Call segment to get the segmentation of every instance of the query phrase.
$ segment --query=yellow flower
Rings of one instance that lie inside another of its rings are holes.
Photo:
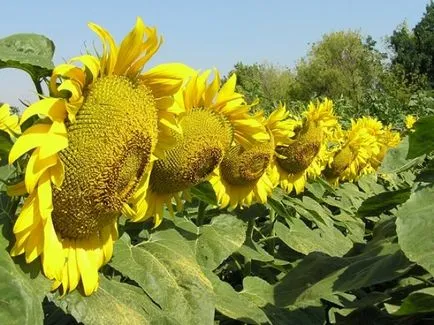
[[[232,209],[238,206],[250,206],[253,202],[266,203],[268,197],[271,193],[275,185],[272,180],[277,178],[273,173],[272,163],[275,143],[286,143],[294,134],[293,130],[295,126],[292,120],[288,119],[289,115],[284,105],[280,105],[277,109],[271,113],[268,119],[264,119],[262,114],[258,114],[257,118],[262,120],[270,136],[270,141],[244,147],[240,145],[234,146],[227,152],[222,161],[219,168],[215,169],[210,179],[210,182],[214,189],[220,206],[223,208],[228,206]]]
[[[341,144],[333,151],[334,155],[329,158],[328,166],[323,172],[324,175],[331,184],[338,185],[339,182],[346,181],[353,181],[358,179],[363,174],[371,172],[369,162],[372,157],[379,153],[379,145],[376,136],[370,133],[366,127],[361,127],[361,120],[357,121],[352,121],[352,127],[350,130],[342,132]]]
[[[333,112],[333,104],[331,100],[326,99],[323,101],[309,104],[307,111],[303,113],[303,120],[299,122],[299,126],[295,130],[295,135],[290,144],[277,145],[275,151],[275,168],[279,176],[278,179],[281,187],[290,194],[295,189],[297,194],[301,193],[304,189],[307,179],[319,176],[327,163],[330,153],[328,150],[328,140],[333,134],[338,125],[337,119]]]
[[[371,158],[369,162],[373,169],[376,171],[381,164],[388,150],[397,146],[401,140],[400,134],[391,130],[392,127],[390,125],[383,128],[383,132],[378,136],[377,140],[379,147],[379,152]]]
[[[20,126],[18,122],[18,116],[10,113],[10,106],[6,104],[4,104],[0,106],[0,130],[7,132],[10,136],[16,136],[20,134],[21,134],[21,130]]]
[[[135,207],[138,217],[134,220],[142,220],[155,215],[154,224],[158,225],[162,220],[164,204],[172,214],[172,199],[176,200],[178,208],[182,208],[181,193],[188,199],[190,188],[206,180],[220,163],[234,140],[238,144],[247,145],[251,143],[268,141],[269,137],[261,123],[249,115],[250,106],[245,103],[242,95],[235,92],[236,76],[232,75],[222,86],[217,71],[212,81],[207,82],[211,72],[206,70],[203,74],[196,73],[176,95],[177,103],[186,110],[180,117],[180,124],[184,133],[178,136],[176,145],[167,152],[166,158],[156,161],[153,166],[149,181],[150,187],[145,201],[141,200]]]
[[[412,129],[417,120],[417,118],[413,115],[407,115],[405,118],[405,124],[406,128],[410,130],[411,129]]]
[[[21,118],[21,124],[36,114],[42,117],[40,121],[29,128],[18,138],[9,155],[10,164],[26,153],[30,154],[25,172],[25,188],[28,194],[14,227],[16,241],[11,251],[14,256],[24,254],[28,264],[41,255],[43,271],[47,277],[54,280],[53,289],[61,287],[65,293],[74,290],[81,281],[85,294],[90,295],[98,288],[98,269],[110,260],[114,242],[117,238],[117,218],[122,212],[134,218],[134,212],[128,205],[138,192],[146,191],[146,175],[150,168],[153,155],[161,155],[172,141],[169,135],[178,130],[175,114],[182,112],[174,103],[172,96],[181,86],[184,78],[191,73],[191,69],[181,64],[162,64],[142,74],[142,68],[158,49],[162,41],[155,28],[146,27],[139,17],[135,26],[118,47],[106,29],[94,24],[88,25],[101,38],[103,50],[100,56],[85,55],[72,59],[71,63],[58,65],[54,70],[50,82],[51,97],[44,98],[26,109]]]

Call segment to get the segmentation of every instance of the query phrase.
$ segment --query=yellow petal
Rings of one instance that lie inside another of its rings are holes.
[[[92,253],[92,248],[87,240],[82,240],[81,245],[77,245],[76,254],[78,269],[80,273],[82,281],[84,292],[86,296],[90,295],[97,289],[98,285],[98,268],[93,260]]]
[[[66,117],[66,108],[64,99],[54,98],[46,98],[41,100],[40,100],[28,107],[23,113],[20,120],[20,124],[22,124],[32,116],[38,114],[40,114],[49,117],[51,120],[64,121]]]

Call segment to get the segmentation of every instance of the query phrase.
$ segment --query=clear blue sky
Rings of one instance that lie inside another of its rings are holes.
[[[324,33],[346,29],[360,30],[364,35],[370,35],[379,42],[392,32],[396,26],[405,20],[411,28],[419,21],[429,0],[278,0],[254,0],[182,1],[146,0],[132,1],[124,0],[110,1],[83,0],[67,1],[50,1],[8,0],[1,3],[0,38],[19,32],[32,32],[46,35],[56,43],[54,64],[61,63],[84,51],[86,46],[91,47],[96,38],[87,26],[87,22],[92,21],[108,29],[118,42],[131,29],[137,16],[141,16],[147,25],[156,26],[165,39],[161,49],[147,67],[163,62],[180,61],[199,69],[217,67],[224,74],[228,72],[236,62],[251,63],[267,61],[273,63],[293,67],[298,59],[306,55],[311,43],[319,40]],[[17,97],[32,100],[36,91],[23,71],[0,70],[0,100],[18,105]]]

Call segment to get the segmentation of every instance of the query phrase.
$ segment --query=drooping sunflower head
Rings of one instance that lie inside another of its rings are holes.
[[[161,43],[155,29],[145,26],[139,17],[134,28],[118,46],[106,30],[95,24],[88,25],[102,39],[103,51],[99,57],[88,54],[72,59],[71,63],[59,65],[54,69],[50,82],[51,97],[46,97],[27,108],[21,118],[21,124],[36,114],[43,118],[26,130],[13,146],[9,158],[11,164],[24,154],[30,152],[25,174],[25,187],[28,194],[14,228],[17,241],[11,253],[17,255],[25,253],[28,263],[41,255],[44,272],[48,278],[55,279],[55,287],[61,286],[65,292],[75,289],[81,279],[85,294],[89,295],[98,287],[98,269],[111,258],[113,242],[117,236],[116,225],[119,214],[133,212],[129,205],[136,193],[146,191],[147,176],[154,154],[163,153],[171,139],[166,139],[179,130],[175,115],[181,112],[171,96],[179,89],[191,69],[181,64],[163,64],[141,74],[142,67],[158,49]]]
[[[295,135],[292,139],[292,143],[281,145],[277,145],[275,149],[275,155],[276,167],[279,174],[280,185],[288,192],[291,192],[294,188],[298,194],[303,190],[308,177],[316,178],[324,168],[328,160],[329,153],[327,149],[327,140],[338,126],[337,119],[333,112],[332,101],[326,99],[322,102],[310,103],[307,110],[302,114],[304,117],[301,123],[295,129]]]
[[[231,148],[224,157],[219,167],[214,172],[209,181],[214,188],[220,207],[228,207],[232,209],[238,206],[250,206],[253,202],[265,203],[268,197],[277,183],[278,175],[273,167],[274,153],[275,144],[283,145],[294,141],[290,138],[294,135],[294,130],[301,122],[290,118],[285,106],[281,104],[265,119],[263,111],[258,111],[254,117],[263,123],[270,137],[269,141],[247,146],[236,145]]]
[[[209,83],[210,70],[203,73],[196,73],[175,96],[177,104],[186,110],[179,119],[183,132],[177,139],[176,145],[168,151],[166,157],[155,162],[150,177],[150,190],[147,194],[146,204],[137,207],[141,219],[155,215],[155,225],[160,223],[164,204],[171,210],[171,200],[178,197],[178,192],[184,192],[208,178],[221,161],[233,142],[247,145],[258,142],[268,141],[269,137],[263,125],[256,119],[251,117],[249,113],[250,106],[245,103],[243,96],[235,91],[236,77],[232,76],[222,86],[218,72],[215,72],[214,77]]]
[[[364,121],[358,120],[356,121],[352,121],[352,125],[351,129],[342,133],[343,137],[340,147],[333,151],[334,155],[330,157],[328,165],[324,172],[324,176],[328,179],[330,183],[337,185],[341,181],[353,181],[358,179],[361,175],[372,172],[369,162],[374,155],[378,154],[380,149],[375,132],[368,128],[360,126]]]
[[[1,104],[0,107],[0,130],[1,130],[7,133],[11,136],[16,136],[20,134],[21,134],[21,130],[20,126],[18,122],[18,116],[14,114],[11,114],[10,110],[10,106],[7,104]]]

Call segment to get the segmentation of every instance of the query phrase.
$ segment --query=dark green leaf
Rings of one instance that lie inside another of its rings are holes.
[[[404,300],[401,306],[398,307],[394,306],[393,307],[389,305],[388,310],[390,312],[394,315],[402,316],[403,315],[409,315],[419,313],[425,313],[434,312],[434,287],[429,287],[431,288],[427,288],[413,292],[406,298]]]
[[[400,204],[404,203],[409,198],[411,193],[410,188],[406,188],[400,190],[384,192],[366,199],[361,205],[357,211],[358,215],[363,217],[370,216],[376,216],[395,207]]]
[[[337,293],[357,289],[392,280],[407,272],[411,264],[400,250],[398,244],[393,244],[388,240],[383,240],[367,246],[362,254],[352,257],[338,258],[340,257],[332,257],[318,253],[313,253],[304,258],[298,265],[288,272],[281,282],[275,286],[275,293],[276,305],[281,306],[297,305],[304,306],[307,304],[311,306],[321,306],[320,299],[334,300],[333,296]]]
[[[434,149],[434,116],[429,116],[418,120],[415,125],[415,131],[410,133],[409,138],[409,149],[408,153],[407,158],[410,159],[417,157],[421,155],[431,153]]]
[[[205,202],[211,205],[216,206],[217,204],[217,199],[214,191],[210,183],[208,182],[204,182],[192,188],[191,191],[192,195]]]

